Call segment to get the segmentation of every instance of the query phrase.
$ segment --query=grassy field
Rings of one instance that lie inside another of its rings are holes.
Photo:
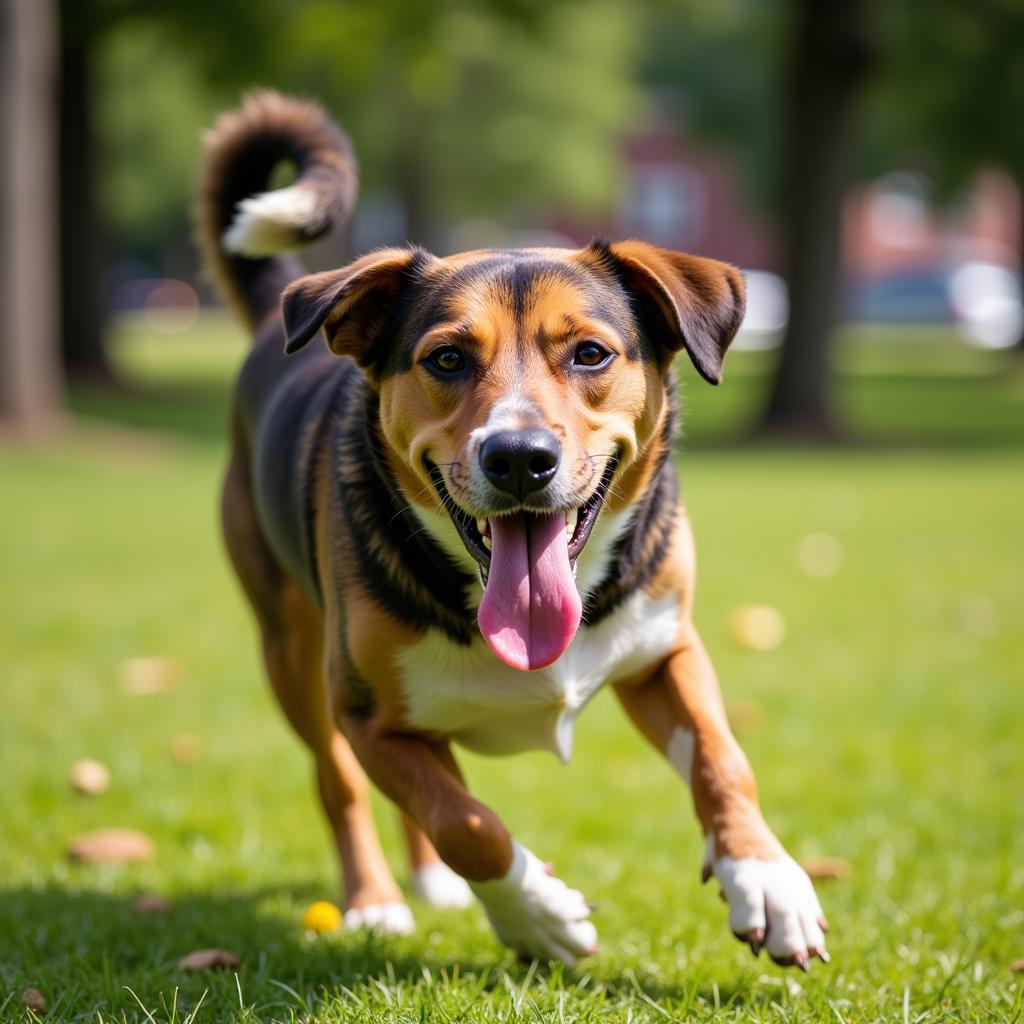
[[[514,832],[596,902],[602,951],[574,972],[518,965],[493,939],[479,910],[444,914],[416,905],[417,935],[383,940],[356,934],[306,939],[299,920],[310,900],[336,897],[336,878],[305,755],[287,730],[261,678],[251,623],[225,563],[214,523],[227,381],[241,348],[238,336],[213,320],[170,342],[126,326],[118,351],[138,390],[124,397],[76,394],[80,426],[60,443],[0,451],[0,771],[0,1020],[26,1020],[20,994],[30,984],[46,995],[54,1021],[657,1021],[662,1019],[796,1021],[1010,1021],[1024,1019],[1024,976],[1010,970],[1024,948],[1024,382],[950,339],[849,335],[840,346],[840,408],[865,443],[826,452],[724,444],[752,418],[770,357],[739,353],[723,389],[686,384],[687,442],[678,462],[701,553],[698,617],[759,781],[768,817],[796,857],[824,854],[849,861],[849,877],[821,885],[834,961],[803,976],[781,971],[734,942],[713,887],[698,884],[701,844],[683,785],[640,741],[605,694],[582,717],[571,767],[539,754],[498,761],[462,757],[472,788],[500,811]],[[64,847],[74,833],[110,824],[143,829],[159,847],[153,862],[119,869],[68,863]],[[731,608],[752,601],[777,607],[788,626],[783,644],[767,654],[736,648],[726,625]],[[124,692],[122,666],[130,657],[166,657],[181,668],[174,692],[143,696]],[[842,563],[832,576],[808,576],[797,559],[802,537],[825,532],[841,545]],[[203,946],[225,946],[243,959],[236,974],[181,974],[176,959]],[[114,783],[102,797],[78,797],[68,785],[69,764],[83,756],[105,761]],[[138,892],[157,892],[174,902],[170,914],[144,917],[131,907]],[[377,819],[401,879],[405,878],[393,816],[381,802]],[[196,736],[201,756],[186,764],[171,755],[181,732]]]

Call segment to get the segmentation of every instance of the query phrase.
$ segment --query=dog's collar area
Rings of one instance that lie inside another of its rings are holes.
[[[441,469],[424,456],[424,464],[439,496],[468,552],[477,561],[482,585],[486,586],[491,559],[489,547],[489,525],[485,519],[476,519],[457,504],[446,487]],[[523,509],[500,513],[504,515],[515,514],[539,515],[562,514],[566,516],[566,530],[572,530],[568,545],[569,562],[573,567],[587,542],[594,527],[619,461],[618,454],[608,458],[605,470],[594,493],[579,507],[570,511],[558,510],[543,512]]]

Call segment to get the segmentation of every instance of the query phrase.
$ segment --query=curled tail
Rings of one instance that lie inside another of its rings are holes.
[[[349,215],[357,189],[356,163],[346,136],[318,105],[266,90],[247,94],[239,110],[223,114],[205,138],[206,151],[201,172],[196,216],[198,240],[206,268],[223,294],[252,328],[277,305],[282,288],[301,272],[295,261],[280,255],[318,238]],[[273,170],[283,161],[293,162],[298,178],[288,187],[267,192]]]

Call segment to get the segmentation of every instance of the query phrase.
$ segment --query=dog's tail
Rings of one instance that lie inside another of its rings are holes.
[[[357,191],[357,167],[347,138],[318,105],[265,90],[246,94],[240,109],[223,114],[205,138],[206,151],[200,178],[196,216],[198,241],[207,270],[220,290],[252,328],[277,306],[281,290],[302,271],[296,261],[280,255],[315,239],[348,217]],[[290,186],[268,191],[275,168],[286,160],[296,166],[297,178]]]

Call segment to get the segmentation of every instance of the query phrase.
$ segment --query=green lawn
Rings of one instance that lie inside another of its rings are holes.
[[[850,861],[850,877],[821,885],[833,962],[803,976],[755,959],[727,933],[725,906],[699,880],[701,844],[683,785],[635,735],[606,694],[582,717],[571,767],[539,754],[497,761],[462,757],[474,790],[500,811],[514,832],[596,902],[602,951],[574,972],[520,966],[492,938],[479,911],[444,914],[416,906],[417,936],[379,940],[353,933],[306,940],[298,922],[311,899],[336,897],[334,867],[305,755],[289,733],[262,680],[250,619],[227,568],[214,524],[227,382],[241,336],[210,319],[181,339],[163,340],[126,325],[117,349],[139,390],[125,397],[76,394],[82,427],[60,443],[0,452],[0,771],[0,1020],[25,1020],[20,994],[30,984],[46,994],[52,1020],[185,1022],[196,1021],[758,1020],[859,1021],[1022,1020],[1024,977],[1009,967],[1024,951],[1024,384],[991,356],[966,351],[953,340],[849,335],[839,349],[843,414],[868,443],[831,450],[784,450],[722,443],[752,419],[771,356],[740,353],[718,392],[687,378],[687,442],[678,465],[698,537],[701,567],[697,614],[758,776],[768,817],[796,857],[827,854]],[[159,853],[151,863],[119,869],[67,863],[63,848],[73,833],[106,825],[135,826],[155,838]],[[726,627],[730,608],[750,601],[776,606],[788,624],[784,644],[768,654],[736,649]],[[162,656],[181,664],[179,689],[150,697],[125,694],[119,668],[131,656]],[[796,559],[800,538],[816,531],[836,537],[844,555],[838,573],[808,577]],[[174,964],[189,950],[215,944],[242,956],[238,974],[185,975]],[[74,795],[66,780],[72,760],[99,757],[113,773],[112,789],[97,799]],[[170,754],[172,736],[187,730],[202,739],[201,759],[181,765]],[[145,890],[174,900],[168,916],[139,916],[130,899]],[[382,802],[378,820],[401,879],[405,877],[394,820]]]

